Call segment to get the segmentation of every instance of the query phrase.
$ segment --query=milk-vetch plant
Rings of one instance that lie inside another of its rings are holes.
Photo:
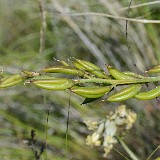
[[[103,100],[110,102],[120,102],[128,99],[133,98],[141,100],[148,100],[153,99],[160,96],[160,86],[145,92],[141,91],[144,84],[158,82],[160,81],[160,76],[146,76],[127,71],[128,72],[121,72],[111,66],[107,66],[108,71],[109,75],[103,70],[97,66],[90,62],[73,58],[72,57],[70,65],[63,61],[57,61],[61,64],[59,65],[44,68],[36,72],[27,71],[23,70],[18,74],[7,74],[2,71],[0,73],[0,89],[6,88],[20,84],[33,85],[40,88],[50,90],[57,91],[63,91],[67,89],[76,94],[80,96],[85,98],[83,104],[91,102],[106,95],[108,96]],[[104,156],[106,157],[113,147],[113,145],[119,141],[120,143],[124,145],[121,139],[124,135],[132,126],[136,119],[136,113],[126,109],[127,108],[123,105],[106,115],[106,119],[95,121],[87,121],[85,122],[89,130],[93,130],[92,134],[87,136],[86,140],[86,144],[93,146],[102,146],[104,150]],[[149,74],[156,74],[160,72],[160,67],[159,65],[145,72]],[[119,91],[112,93],[111,91],[115,89],[119,85],[123,87]],[[131,152],[130,156],[133,160],[137,160],[136,156]],[[60,77],[53,76],[53,73],[60,74]]]
[[[160,76],[146,76],[148,77],[131,72],[121,72],[111,66],[107,66],[108,71],[111,75],[107,75],[107,73],[100,68],[94,64],[90,62],[78,59],[72,58],[71,61],[71,65],[63,61],[58,61],[61,65],[48,67],[40,70],[40,72],[21,71],[21,73],[13,75],[6,74],[2,71],[0,74],[0,89],[5,88],[16,85],[22,83],[32,84],[40,88],[56,91],[57,90],[64,90],[68,89],[72,92],[87,99],[83,103],[89,102],[102,97],[110,92],[110,91],[115,89],[117,85],[126,86],[119,91],[114,93],[107,97],[106,101],[117,102],[123,101],[132,98],[143,100],[148,100],[153,99],[160,96],[160,87],[158,86],[151,90],[144,92],[141,91],[143,85],[152,82],[152,83],[160,81]],[[73,78],[59,78],[49,75],[52,73],[57,73],[61,74],[72,75]],[[156,74],[160,72],[160,67],[159,65],[145,72],[149,73]]]

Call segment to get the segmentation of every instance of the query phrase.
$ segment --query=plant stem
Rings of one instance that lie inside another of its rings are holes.
[[[117,137],[117,138],[122,146],[132,159],[133,160],[139,160],[141,159],[137,157],[128,147],[123,141],[120,137]]]
[[[74,80],[75,82],[75,84],[82,83],[100,83],[111,84],[115,85],[128,84],[143,83],[156,82],[160,82],[160,76],[156,76],[158,77],[147,77],[140,79],[132,79],[122,80],[106,79],[97,78],[83,79]]]

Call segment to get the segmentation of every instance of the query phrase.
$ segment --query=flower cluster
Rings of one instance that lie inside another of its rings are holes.
[[[117,143],[117,138],[115,137],[119,136],[121,137],[125,135],[126,131],[130,129],[135,121],[137,115],[133,111],[126,109],[126,105],[122,105],[118,107],[114,112],[112,111],[108,114],[106,115],[106,119],[100,120],[89,120],[84,122],[89,130],[93,131],[93,133],[92,134],[87,136],[86,140],[86,144],[92,146],[101,146],[102,144],[105,154],[104,152],[104,157],[106,157],[113,147],[114,144]]]

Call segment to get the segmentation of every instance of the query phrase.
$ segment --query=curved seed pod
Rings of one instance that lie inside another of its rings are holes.
[[[120,80],[132,79],[134,78],[121,72],[111,66],[107,66],[107,68],[109,72],[111,75],[111,77],[112,75],[115,79]]]
[[[31,83],[37,86],[38,87],[45,89],[52,90],[65,90],[72,87],[74,84],[75,83],[71,80],[64,78],[53,78],[55,79],[51,78],[53,79],[48,79],[34,80],[29,83]]]
[[[149,91],[145,92],[141,92],[134,96],[134,98],[142,100],[150,100],[160,96],[160,86],[157,87]]]
[[[160,65],[159,65],[157,66],[156,66],[145,72],[150,73],[160,73]]]
[[[126,100],[133,97],[141,90],[142,86],[141,84],[135,84],[118,92],[110,96],[107,100],[108,101],[114,102],[118,102]]]
[[[71,90],[73,92],[83,97],[88,98],[99,98],[105,95],[105,93],[110,91],[112,88],[111,86],[101,87],[82,87],[74,86],[76,87],[72,87]]]
[[[80,67],[77,69],[81,69],[80,68],[84,70],[84,69],[88,71],[96,76],[100,78],[109,78],[103,70],[97,66],[90,62],[82,60],[76,59],[75,60],[73,63],[76,67]]]
[[[81,76],[85,74],[81,71],[74,68],[73,68],[66,66],[51,66],[53,67],[48,67],[41,70],[47,73],[59,73],[70,74],[77,75]]]
[[[24,81],[23,77],[19,74],[15,74],[15,75],[8,76],[3,78],[0,84],[0,88],[4,88],[16,85]]]
[[[133,78],[141,78],[139,79],[144,78],[144,76],[137,74],[133,72],[127,71],[123,72],[122,73]]]

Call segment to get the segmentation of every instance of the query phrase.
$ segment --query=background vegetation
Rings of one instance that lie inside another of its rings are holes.
[[[29,0],[0,0],[0,70],[11,73],[18,73],[22,69],[35,71],[46,66],[49,66],[57,63],[53,58],[67,61],[68,58],[73,57],[90,61],[105,69],[105,64],[114,66],[122,71],[130,70],[138,73],[142,73],[153,66],[160,63],[160,24],[133,22],[128,22],[128,40],[131,47],[132,55],[128,49],[125,37],[126,31],[125,20],[89,15],[82,16],[70,15],[66,13],[74,14],[84,12],[106,13],[114,16],[127,17],[141,19],[160,20],[160,14],[159,10],[160,4],[158,1],[147,1],[148,0],[133,1],[132,6],[134,6],[127,15],[129,2],[125,0],[120,1],[116,0],[47,0],[43,3],[44,7],[42,12],[46,17],[46,28],[44,27],[45,46],[41,43],[42,50],[40,50],[40,40],[43,36],[39,34],[42,27],[42,18],[39,7],[39,1]],[[35,129],[37,136],[38,146],[45,141],[46,112],[50,105],[50,113],[48,125],[48,137],[47,139],[48,147],[47,151],[48,155],[48,160],[52,159],[56,160],[61,159],[66,156],[66,134],[68,111],[68,107],[70,103],[69,114],[70,112],[68,136],[68,146],[67,155],[68,159],[81,160],[99,160],[104,159],[102,156],[102,151],[95,148],[91,148],[85,144],[85,138],[88,132],[83,122],[84,119],[90,117],[104,117],[109,110],[118,106],[118,103],[106,103],[94,102],[88,105],[80,105],[83,100],[82,98],[73,94],[68,91],[62,92],[57,92],[41,90],[34,87],[25,85],[26,86],[18,86],[7,89],[0,90],[0,157],[4,160],[29,160],[34,159],[33,154],[27,145],[23,143],[24,139],[30,138],[30,133],[31,129]],[[132,99],[125,102],[128,107],[137,112],[138,118],[134,127],[125,137],[125,141],[130,148],[142,159],[146,159],[151,153],[160,143],[160,100],[158,99],[147,101],[140,101]],[[113,150],[107,159],[118,160],[125,159]],[[126,153],[119,144],[114,147],[126,156]],[[157,157],[160,153],[158,150],[152,158]],[[139,6],[138,5],[147,3],[148,5]],[[149,88],[155,87],[151,84]],[[148,3],[153,2],[153,4]]]

